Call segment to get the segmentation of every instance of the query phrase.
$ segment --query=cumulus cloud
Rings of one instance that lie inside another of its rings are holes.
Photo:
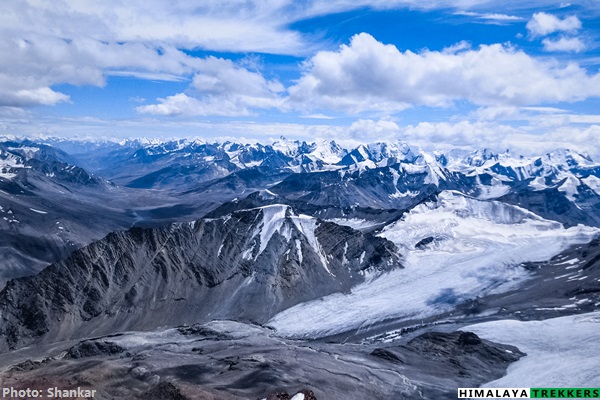
[[[183,93],[158,99],[159,103],[150,105],[140,106],[136,108],[139,113],[169,116],[246,116],[251,114],[247,109],[238,107],[236,104],[226,100],[220,100],[208,99],[204,101],[189,96]]]
[[[570,38],[562,37],[557,40],[546,38],[542,41],[544,47],[544,51],[551,52],[573,52],[578,53],[584,51],[586,47],[584,43],[578,38]]]
[[[376,121],[369,119],[360,119],[357,121],[353,122],[347,130],[348,135],[353,138],[365,141],[372,140],[377,140],[392,139],[400,133],[400,128],[398,124],[393,121],[382,119]]]
[[[283,85],[277,79],[267,80],[259,71],[252,71],[248,69],[237,65],[230,60],[213,57],[208,57],[202,61],[198,67],[199,73],[194,76],[192,85],[199,93],[214,96],[230,96],[238,98],[242,102],[252,107],[263,108],[277,107],[281,105],[281,100],[278,94],[285,90]]]
[[[31,89],[1,90],[0,91],[0,106],[13,108],[18,107],[26,107],[34,105],[54,105],[58,103],[68,101],[70,97],[62,93],[57,92],[48,87],[37,87]]]
[[[285,90],[282,84],[276,79],[268,80],[259,71],[253,71],[236,64],[230,60],[211,56],[198,61],[196,68],[198,72],[193,78],[190,90],[190,95],[183,93],[159,99],[159,104],[136,107],[139,113],[173,116],[177,115],[222,116],[246,116],[251,115],[253,109],[285,108],[285,99],[280,95]]]
[[[550,127],[543,127],[534,125],[516,126],[495,121],[473,121],[461,120],[453,122],[425,122],[400,128],[399,138],[411,144],[430,150],[438,150],[446,148],[461,148],[474,149],[487,147],[497,151],[503,151],[509,149],[517,154],[528,155],[537,155],[560,148],[569,148],[582,152],[586,152],[596,159],[600,159],[600,148],[597,144],[600,137],[600,125],[591,125],[587,127],[579,127],[567,124]]]
[[[52,85],[63,84],[104,86],[105,76],[111,70],[119,70],[115,74],[127,75],[142,71],[149,73],[154,77],[158,74],[169,74],[174,75],[191,74],[196,68],[198,60],[171,46],[165,45],[159,48],[143,43],[112,43],[81,37],[70,40],[33,34],[25,34],[19,38],[6,34],[0,34],[0,53],[8,55],[0,59],[0,103],[11,106],[49,105],[68,100],[68,96],[52,89]]]
[[[335,109],[350,112],[373,111],[398,111],[413,105],[448,107],[458,100],[465,100],[477,105],[533,105],[545,102],[577,101],[590,97],[600,96],[600,74],[590,75],[584,69],[573,63],[563,66],[553,62],[541,61],[509,46],[498,44],[481,46],[476,49],[462,50],[454,52],[444,51],[401,52],[394,46],[381,43],[368,34],[362,33],[353,37],[349,45],[342,45],[338,51],[321,51],[305,63],[305,72],[299,81],[289,89],[291,101],[304,107]]]
[[[569,16],[563,19],[561,19],[551,14],[543,12],[539,12],[534,14],[526,26],[532,37],[546,36],[555,32],[570,32],[570,33],[578,31],[583,25],[577,16]]]
[[[18,107],[55,104],[69,100],[68,96],[57,91],[53,86],[61,84],[104,86],[107,75],[132,76],[141,79],[176,81],[193,77],[203,65],[203,61],[182,51],[200,48],[221,51],[252,51],[294,54],[309,49],[300,34],[287,28],[286,24],[289,18],[276,18],[287,1],[268,2],[232,0],[227,2],[211,1],[194,2],[178,0],[167,3],[157,0],[133,1],[108,0],[100,2],[77,1],[73,0],[39,1],[3,0],[0,4],[0,52],[4,55],[0,60],[0,105]]]

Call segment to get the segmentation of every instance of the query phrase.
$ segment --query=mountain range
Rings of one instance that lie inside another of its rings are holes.
[[[262,396],[273,385],[291,384],[290,390],[310,389],[319,398],[385,398],[367,391],[348,397],[336,392],[363,373],[347,365],[348,380],[324,382],[314,376],[302,386],[290,383],[301,378],[292,362],[293,378],[270,363],[268,377],[261,375],[261,364],[242,363],[246,385],[221,387],[212,378],[188,379],[177,370],[164,370],[170,362],[166,354],[171,328],[197,326],[204,333],[226,320],[241,324],[211,331],[211,349],[223,352],[228,332],[235,330],[263,358],[287,341],[287,349],[317,346],[319,357],[306,357],[307,366],[333,362],[325,374],[337,375],[354,353],[360,359],[376,360],[376,378],[389,383],[392,396],[394,382],[403,381],[404,398],[453,398],[462,373],[478,385],[500,377],[510,361],[492,356],[500,346],[472,335],[431,333],[441,326],[446,333],[485,321],[542,320],[594,312],[599,304],[600,165],[584,154],[563,148],[534,158],[482,150],[424,151],[402,142],[378,142],[345,149],[333,141],[300,142],[282,138],[269,144],[213,143],[202,140],[140,140],[95,142],[49,138],[42,141],[12,139],[0,142],[0,247],[0,347],[13,367],[28,357],[46,357],[48,365],[64,365],[57,352],[65,346],[94,340],[92,356],[97,362],[113,362],[118,357],[103,340],[129,350],[132,364],[145,353],[161,354],[149,368],[182,390],[192,383],[213,394],[243,398]],[[472,354],[458,357],[460,368],[440,368],[445,384],[422,381],[432,345],[444,354]],[[135,378],[143,390],[159,390],[149,374]],[[133,331],[142,332],[120,342],[109,339]],[[46,378],[54,373],[40,364],[33,369]],[[101,385],[107,398],[114,382],[109,379]],[[473,378],[478,365],[485,365],[486,374]]]

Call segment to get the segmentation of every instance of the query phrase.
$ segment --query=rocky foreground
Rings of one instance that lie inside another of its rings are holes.
[[[457,396],[452,388],[476,386],[502,376],[509,364],[525,355],[516,348],[483,340],[471,332],[428,332],[408,341],[399,341],[392,344],[338,344],[287,340],[277,337],[270,329],[229,321],[214,321],[210,323],[152,332],[119,334],[73,343],[64,343],[44,351],[51,356],[45,358],[33,357],[26,349],[11,354],[12,360],[5,359],[0,381],[3,387],[29,388],[96,389],[95,399],[215,399],[291,399],[295,400],[378,399],[451,399]]]

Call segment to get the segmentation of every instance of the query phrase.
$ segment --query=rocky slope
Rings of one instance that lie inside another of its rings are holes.
[[[400,267],[400,258],[394,245],[389,241],[304,215],[296,215],[289,206],[272,205],[255,209],[238,211],[218,219],[206,219],[154,229],[134,228],[128,231],[112,233],[102,240],[75,252],[68,258],[47,268],[36,276],[10,281],[0,295],[2,350],[19,347],[37,339],[47,342],[134,329],[144,329],[225,318],[264,322],[276,313],[293,305],[332,293],[346,291],[367,278]]]
[[[501,377],[509,365],[524,356],[517,348],[484,340],[470,332],[428,333],[390,345],[365,345],[291,341],[277,337],[265,328],[228,321],[214,321],[209,323],[144,333],[135,332],[92,339],[71,345],[63,344],[49,351],[50,356],[41,361],[13,361],[16,365],[0,374],[3,384],[17,388],[28,387],[95,388],[97,399],[131,398],[167,400],[218,399],[257,400],[290,399],[289,393],[302,393],[322,400],[413,399],[441,400],[456,399],[456,387],[476,387],[487,381]]]

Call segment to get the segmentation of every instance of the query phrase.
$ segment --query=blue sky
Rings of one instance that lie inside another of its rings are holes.
[[[600,157],[600,5],[591,0],[564,2],[529,0],[509,3],[495,0],[329,0],[293,0],[161,1],[4,0],[0,6],[0,129],[0,135],[118,138],[140,137],[197,137],[268,141],[281,135],[297,139],[332,138],[343,143],[400,140],[426,148],[452,147],[510,149],[526,154],[567,146]]]

